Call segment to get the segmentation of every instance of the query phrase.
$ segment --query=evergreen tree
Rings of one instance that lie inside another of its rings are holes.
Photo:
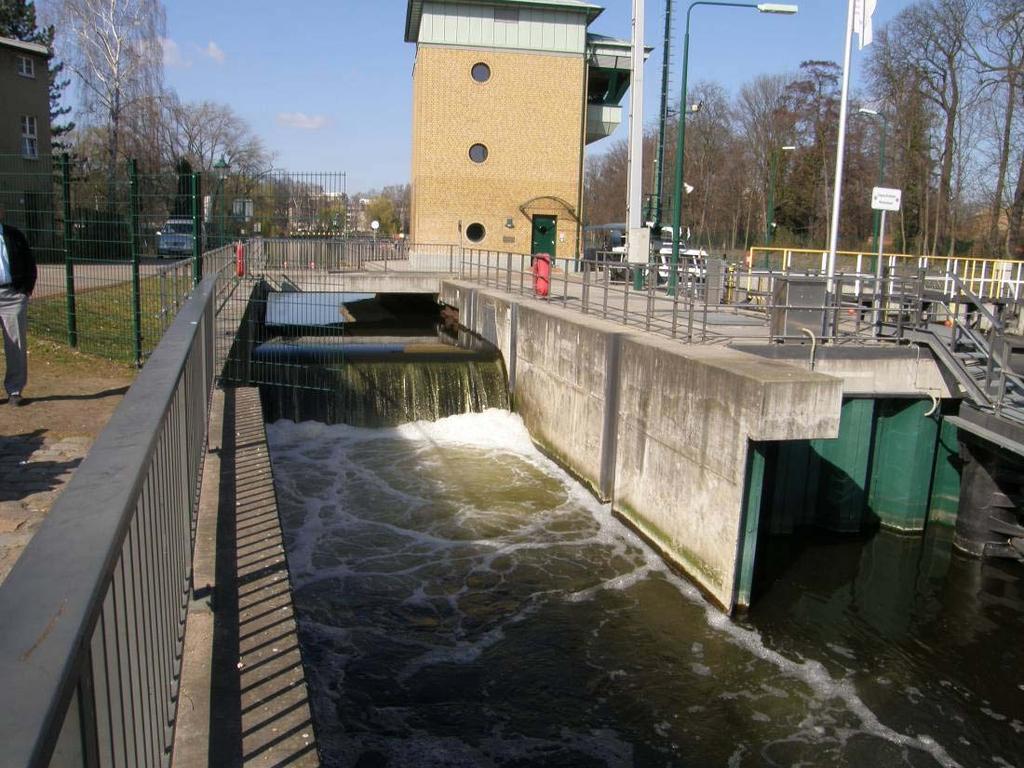
[[[55,29],[53,25],[40,29],[37,24],[35,3],[24,0],[0,0],[0,36],[43,45],[50,51],[48,63],[48,80],[50,111],[51,143],[53,151],[64,151],[69,147],[61,139],[75,127],[73,122],[58,123],[60,119],[71,112],[71,108],[62,104],[62,94],[70,80],[61,76],[65,64],[56,60],[53,55],[54,47]]]

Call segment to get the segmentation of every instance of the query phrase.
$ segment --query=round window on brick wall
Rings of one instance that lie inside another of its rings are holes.
[[[485,227],[480,223],[471,223],[466,229],[466,236],[472,243],[479,243],[484,239],[486,232]]]
[[[491,78],[491,68],[485,63],[479,62],[474,64],[471,70],[471,74],[474,80],[479,83],[485,83]]]
[[[486,146],[477,142],[471,146],[469,150],[469,156],[472,161],[476,163],[483,163],[488,158],[488,150]]]

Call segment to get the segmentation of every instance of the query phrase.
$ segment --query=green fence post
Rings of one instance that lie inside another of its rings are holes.
[[[198,286],[202,279],[203,270],[202,259],[203,238],[202,233],[202,209],[201,186],[201,174],[197,172],[191,175],[191,211],[193,230],[193,252],[192,277],[194,286]]]
[[[139,197],[137,163],[135,159],[130,159],[128,163],[129,177],[129,189],[131,276],[132,325],[135,362],[138,367],[142,365],[141,293],[140,276],[139,211]]]
[[[73,259],[72,252],[72,235],[70,189],[70,166],[68,154],[62,154],[61,159],[61,180],[63,199],[63,230],[65,270],[66,320],[68,342],[69,346],[74,348],[78,346],[77,317]]]

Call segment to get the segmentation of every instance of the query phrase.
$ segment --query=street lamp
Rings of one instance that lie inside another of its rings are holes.
[[[679,262],[679,240],[681,232],[682,218],[681,214],[686,115],[687,73],[690,21],[692,8],[701,5],[755,9],[761,13],[793,15],[799,10],[797,5],[777,3],[747,3],[719,2],[715,0],[697,0],[688,6],[686,18],[682,67],[680,106],[680,120],[677,135],[677,146],[674,171],[675,175],[673,195],[673,225],[671,266],[669,278],[669,291],[674,292],[677,280],[677,269]]]
[[[778,161],[780,152],[795,151],[797,146],[785,145],[772,150],[770,157],[770,169],[769,184],[766,209],[766,227],[764,244],[766,248],[770,246],[774,238],[775,222],[775,192],[778,168]],[[766,270],[769,266],[769,256],[766,250],[764,264]]]
[[[217,192],[213,202],[213,214],[216,218],[217,212],[217,204],[222,194],[223,184],[226,177],[230,169],[230,165],[226,160],[224,153],[212,167],[216,173],[218,180]],[[221,216],[218,231],[218,246],[224,245],[224,216]]]
[[[868,108],[862,107],[858,109],[858,113],[880,119],[882,124],[880,136],[880,154],[878,186],[883,186],[884,182],[885,155],[886,139],[888,122],[886,116],[880,111]],[[879,250],[880,228],[880,210],[873,210],[873,254],[877,254]]]

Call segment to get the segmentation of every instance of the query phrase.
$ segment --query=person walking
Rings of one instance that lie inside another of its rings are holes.
[[[2,330],[6,363],[4,385],[10,406],[20,406],[26,404],[22,394],[27,381],[28,370],[27,349],[27,312],[29,299],[37,280],[37,267],[29,244],[24,234],[17,228],[7,223],[4,208],[0,203],[0,326]]]

